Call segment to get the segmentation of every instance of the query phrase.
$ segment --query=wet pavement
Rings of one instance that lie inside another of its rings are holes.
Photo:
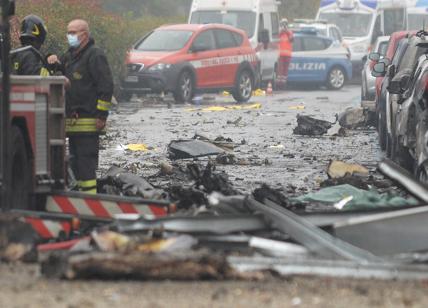
[[[113,163],[142,176],[149,177],[158,173],[160,162],[169,161],[167,147],[172,140],[191,139],[197,134],[213,139],[220,136],[231,139],[238,145],[231,152],[240,163],[232,165],[217,165],[217,170],[226,172],[237,189],[247,193],[262,183],[266,183],[275,188],[299,194],[318,188],[320,183],[327,179],[326,169],[331,159],[361,164],[373,171],[382,155],[377,143],[377,135],[374,129],[369,128],[347,131],[346,137],[337,137],[329,136],[313,137],[294,135],[293,130],[297,124],[296,115],[306,115],[335,123],[337,114],[349,107],[356,107],[360,105],[360,90],[359,86],[349,85],[338,91],[330,91],[319,89],[292,89],[281,92],[275,92],[273,96],[265,96],[253,97],[248,104],[237,105],[230,96],[221,95],[206,98],[199,105],[175,105],[167,99],[163,101],[156,98],[134,99],[130,102],[120,103],[109,118],[108,135],[102,140],[103,148],[100,155],[100,173],[104,174]],[[215,160],[215,156],[208,158],[197,158],[199,162],[205,163],[209,160]],[[190,159],[181,162],[194,161]]]

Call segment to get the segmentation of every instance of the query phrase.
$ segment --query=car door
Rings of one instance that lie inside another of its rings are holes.
[[[325,39],[315,36],[305,36],[301,38],[301,47],[300,47],[302,51],[296,52],[293,51],[292,64],[290,69],[293,70],[295,75],[299,80],[295,81],[324,81],[327,73],[327,65],[328,55],[323,56],[321,52],[329,47]],[[295,41],[296,44],[296,38]]]
[[[213,30],[209,29],[204,31],[200,33],[195,37],[189,50],[190,56],[189,60],[192,64],[196,71],[197,88],[204,88],[211,87],[215,86],[217,77],[221,72],[218,63],[218,56],[216,48],[216,44]]]
[[[216,40],[217,52],[218,58],[219,56],[218,67],[219,73],[216,77],[214,84],[218,86],[233,86],[235,82],[235,78],[239,63],[239,57],[241,53],[238,46],[238,43],[234,37],[233,32],[225,29],[215,29],[214,32]]]

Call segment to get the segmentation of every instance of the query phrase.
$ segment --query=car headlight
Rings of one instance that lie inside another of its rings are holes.
[[[359,44],[351,46],[351,50],[356,53],[366,53],[367,51],[367,46],[364,44]]]
[[[154,71],[162,71],[170,68],[171,66],[171,64],[159,63],[155,65],[154,65],[149,68],[149,71],[153,72]]]

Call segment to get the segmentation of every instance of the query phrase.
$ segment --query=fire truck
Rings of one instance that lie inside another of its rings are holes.
[[[14,14],[14,1],[6,0],[1,3],[2,16],[1,33],[3,38],[1,45],[2,94],[1,101],[1,156],[0,165],[2,200],[1,205],[4,209],[13,208],[26,208],[35,207],[42,197],[54,189],[64,190],[66,182],[65,161],[65,141],[64,120],[65,114],[64,77],[14,76],[10,76],[9,60],[7,61],[10,48],[9,27],[8,18]]]
[[[144,200],[136,198],[101,195],[90,195],[67,190],[67,163],[65,129],[65,77],[11,76],[9,56],[10,50],[10,31],[9,18],[14,15],[15,7],[14,0],[0,0],[0,43],[1,75],[0,112],[0,209],[21,214],[24,219],[31,224],[42,237],[47,239],[56,237],[60,234],[69,234],[71,230],[70,221],[76,219],[109,222],[118,214],[136,214],[157,217],[165,216],[175,206],[167,201]]]

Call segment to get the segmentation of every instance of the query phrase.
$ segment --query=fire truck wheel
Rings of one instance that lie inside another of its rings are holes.
[[[327,80],[327,87],[332,90],[337,90],[341,89],[344,85],[345,84],[346,76],[343,69],[340,67],[336,66],[331,69],[328,75]]]
[[[11,207],[16,208],[23,209],[29,207],[30,179],[31,175],[30,171],[30,167],[28,164],[28,156],[23,136],[20,129],[13,125],[11,132],[11,151],[12,155],[10,156],[12,160],[11,173],[11,201],[12,199]]]
[[[238,75],[234,91],[233,92],[233,98],[238,102],[246,102],[251,98],[254,88],[253,83],[253,79],[251,73],[247,70],[242,70]]]
[[[192,75],[189,71],[185,70],[180,75],[175,92],[173,94],[175,101],[179,103],[190,103],[193,97],[194,91],[194,84]]]

